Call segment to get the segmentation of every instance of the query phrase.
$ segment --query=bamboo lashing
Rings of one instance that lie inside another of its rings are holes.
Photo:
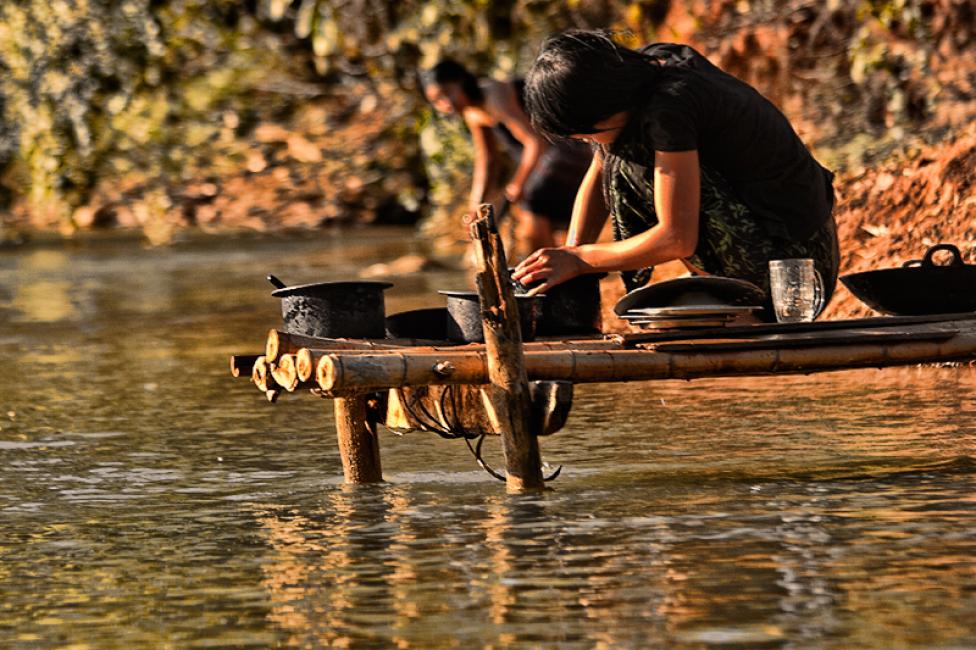
[[[489,415],[486,405],[485,386],[461,384],[424,386],[412,388],[389,389],[385,423],[387,427],[400,432],[415,430],[434,431],[445,437],[460,437],[475,438],[483,435],[497,435],[501,433]],[[530,382],[529,386],[533,407],[533,426],[538,435],[550,435],[565,426],[572,405],[573,385],[567,382]]]
[[[957,334],[949,339],[911,342],[816,346],[796,348],[745,350],[722,352],[664,352],[648,350],[562,351],[525,352],[525,368],[529,380],[561,380],[579,383],[634,381],[658,379],[685,379],[722,376],[804,373],[862,367],[878,367],[976,358],[976,330]],[[433,354],[416,354],[405,352],[390,354],[353,354],[331,353],[321,358],[316,373],[318,386],[328,394],[361,387],[370,389],[443,384],[483,384],[488,382],[488,365],[483,352],[459,351]],[[437,363],[450,363],[454,370],[448,376],[434,371]]]

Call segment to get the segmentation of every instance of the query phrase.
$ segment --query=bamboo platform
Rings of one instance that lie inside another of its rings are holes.
[[[507,266],[489,208],[472,227],[479,257],[478,288],[482,297],[485,344],[454,345],[445,341],[415,340],[353,340],[310,338],[271,329],[264,342],[264,353],[231,357],[231,375],[250,378],[271,402],[283,394],[304,390],[335,400],[336,425],[346,482],[353,483],[382,481],[377,424],[382,423],[395,430],[424,430],[467,439],[500,434],[506,465],[505,478],[510,491],[539,489],[544,486],[537,437],[559,431],[570,414],[573,384],[583,383],[811,373],[860,368],[976,360],[976,313],[911,317],[888,317],[810,323],[747,325],[695,331],[645,332],[625,335],[522,342]]]

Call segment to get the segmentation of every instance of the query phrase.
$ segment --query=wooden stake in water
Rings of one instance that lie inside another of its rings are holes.
[[[470,227],[470,235],[475,244],[478,271],[477,282],[480,299],[490,385],[488,411],[496,420],[497,429],[501,434],[507,473],[506,483],[508,490],[513,492],[542,489],[544,485],[537,437],[532,428],[532,404],[524,362],[519,315],[502,242],[494,220],[493,209],[489,203],[479,206],[477,217]]]
[[[342,462],[345,482],[349,484],[377,483],[383,481],[380,456],[378,434],[375,423],[369,415],[366,394],[353,394],[333,400],[338,444]]]

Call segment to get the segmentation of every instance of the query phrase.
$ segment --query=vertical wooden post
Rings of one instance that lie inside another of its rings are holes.
[[[368,410],[366,394],[357,394],[334,399],[335,422],[339,449],[342,461],[345,482],[349,484],[374,483],[383,481],[380,458],[378,435],[375,422],[371,421]]]
[[[479,207],[478,216],[471,225],[470,234],[475,243],[478,267],[477,282],[480,295],[489,380],[489,412],[494,414],[501,435],[507,473],[507,489],[512,492],[544,488],[541,467],[541,459],[536,434],[532,429],[532,404],[524,362],[519,314],[502,242],[494,220],[493,207],[487,203]]]

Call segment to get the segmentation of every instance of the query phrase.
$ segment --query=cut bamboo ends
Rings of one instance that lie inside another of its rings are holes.
[[[297,388],[299,381],[297,374],[295,360],[295,355],[289,354],[285,354],[280,356],[276,363],[271,368],[271,373],[273,378],[276,383],[287,391],[292,392]]]
[[[244,376],[247,377],[252,374],[254,364],[260,355],[230,355],[230,371],[232,376],[236,378]]]
[[[251,378],[253,382],[265,395],[267,400],[272,403],[276,402],[280,393],[280,388],[275,381],[271,373],[270,369],[263,356],[258,356],[255,360],[252,369]]]

